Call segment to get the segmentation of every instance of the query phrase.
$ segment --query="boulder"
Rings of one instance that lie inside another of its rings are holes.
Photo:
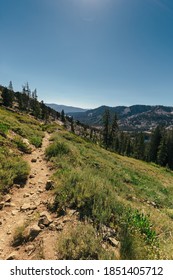
[[[11,202],[11,195],[7,194],[9,195],[6,195],[4,201],[7,202]]]
[[[32,163],[36,163],[37,161],[37,159],[36,158],[32,158],[31,161]]]
[[[25,211],[30,210],[30,204],[29,203],[25,203],[21,206],[20,210],[21,208],[21,211]]]
[[[47,211],[45,211],[40,214],[40,218],[38,222],[38,225],[42,227],[42,225],[46,226],[47,228],[53,221],[51,217]]]
[[[17,251],[13,252],[5,259],[8,260],[16,260],[17,258],[17,256],[16,252]]]
[[[36,224],[35,224],[31,226],[29,226],[27,227],[24,232],[24,238],[26,242],[31,241],[32,241],[38,236],[41,231],[40,227]]]

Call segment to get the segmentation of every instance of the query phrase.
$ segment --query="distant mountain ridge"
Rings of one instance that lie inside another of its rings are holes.
[[[55,110],[59,112],[61,112],[63,109],[66,114],[73,112],[78,113],[87,111],[89,109],[85,109],[77,107],[63,105],[53,104],[55,103],[49,104],[47,103],[46,105]]]
[[[102,106],[95,109],[84,111],[86,112],[75,113],[71,113],[75,120],[78,120],[83,123],[86,124],[99,127],[102,126],[102,117],[106,108],[108,108],[112,117],[116,112],[119,120],[119,127],[123,130],[128,131],[132,131],[136,130],[141,131],[148,131],[154,128],[158,125],[163,125],[167,127],[173,126],[173,107],[169,106],[155,105],[157,106],[147,105],[134,105],[129,107],[125,106],[120,106],[114,107]]]

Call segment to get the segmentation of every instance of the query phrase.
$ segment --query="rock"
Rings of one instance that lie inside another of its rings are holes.
[[[40,189],[38,190],[38,194],[41,193],[45,192],[44,191]]]
[[[35,224],[31,226],[29,226],[24,230],[24,234],[23,234],[26,241],[26,242],[31,241],[32,241],[38,236],[41,231],[40,227],[36,224]]]
[[[5,202],[3,201],[1,201],[0,204],[0,210],[2,210],[4,206]]]
[[[35,246],[31,244],[32,245],[29,245],[25,247],[25,251],[28,255],[29,257],[35,250]]]
[[[12,216],[15,216],[18,212],[19,211],[15,211],[15,210],[11,212]]]
[[[7,235],[12,235],[10,234],[12,233],[10,229],[7,233]]]
[[[43,181],[39,180],[38,183],[39,184],[43,184]]]
[[[117,232],[116,230],[109,227],[106,227],[104,224],[101,228],[102,235],[104,240],[108,240],[110,238],[115,236]]]
[[[57,229],[55,224],[53,223],[52,222],[49,226],[49,230],[54,231]]]
[[[13,188],[21,188],[21,185],[19,184],[15,184],[14,183]]]
[[[31,161],[32,163],[36,163],[37,161],[37,159],[36,158],[32,158]]]
[[[21,206],[20,210],[21,208],[21,212],[22,211],[30,210],[30,204],[29,203],[25,203]]]
[[[29,175],[30,180],[31,179],[36,177],[34,176],[36,175],[33,174]]]
[[[30,205],[30,210],[34,210],[37,209],[37,205]],[[37,204],[39,205],[39,201]]]
[[[46,188],[45,186],[46,190],[52,190],[54,188],[54,184],[52,180],[48,180],[46,184]]]
[[[28,216],[31,216],[34,212],[34,210],[29,210],[27,213]]]
[[[63,230],[63,226],[64,225],[60,224],[56,226],[56,230],[58,231],[62,231]]]
[[[42,225],[46,226],[46,227],[50,225],[53,221],[51,217],[47,211],[45,211],[40,214],[40,218],[38,222],[38,225],[42,227]]]
[[[17,255],[16,252],[12,252],[6,259],[7,260],[16,260],[17,259]]]
[[[11,195],[7,194],[9,195],[6,195],[4,201],[7,202],[11,202]]]
[[[31,190],[30,195],[34,195],[34,193],[36,192],[32,191]]]
[[[111,246],[115,247],[119,247],[120,242],[118,241],[114,238],[109,237],[108,240]]]
[[[25,193],[23,196],[24,198],[29,197],[29,193]]]
[[[69,209],[70,210],[66,210],[67,214],[71,216],[75,214],[77,210]]]
[[[0,220],[0,225],[4,224],[3,223],[3,220],[1,218]]]
[[[11,203],[10,202],[6,202],[4,205],[4,207],[11,207]]]

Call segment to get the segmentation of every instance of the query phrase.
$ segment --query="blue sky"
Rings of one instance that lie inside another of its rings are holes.
[[[142,104],[154,104],[173,105],[173,0],[168,0],[0,0],[0,33],[1,37],[0,48],[0,84],[8,86],[11,79],[15,90],[21,90],[23,84],[28,81],[31,89],[37,88],[40,100],[62,104],[91,108],[97,107],[104,104],[112,106]]]

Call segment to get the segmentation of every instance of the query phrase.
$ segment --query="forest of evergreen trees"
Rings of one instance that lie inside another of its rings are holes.
[[[134,132],[132,133],[120,131],[118,127],[117,117],[115,113],[113,119],[111,119],[109,110],[106,110],[103,117],[103,129],[102,134],[103,144],[105,148],[123,155],[146,161],[155,163],[164,167],[169,167],[167,168],[173,169],[173,130],[168,130],[163,126],[157,126],[152,132],[144,133],[141,132],[137,133]]]
[[[51,117],[51,118],[55,119],[59,119],[61,115],[59,112],[57,112],[49,107],[45,105],[43,101],[40,102],[38,101],[37,90],[31,91],[31,90],[28,83],[22,87],[22,92],[14,92],[11,80],[7,89],[7,87],[1,87],[2,95],[1,93],[2,102],[1,100],[3,106],[10,108],[12,108],[21,112],[28,113],[39,119],[46,121]]]

